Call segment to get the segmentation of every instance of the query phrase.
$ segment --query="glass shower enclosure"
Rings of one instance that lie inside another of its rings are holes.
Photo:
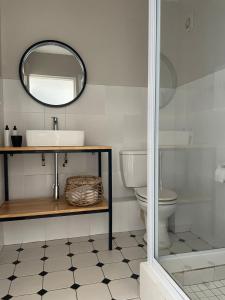
[[[162,0],[157,2],[160,19],[157,29],[158,33],[157,70],[158,74],[156,94],[157,100],[156,118],[158,127],[156,154],[157,158],[156,169],[157,178],[155,188],[157,196],[155,208],[156,221],[155,228],[155,257],[161,265],[173,278],[191,299],[225,299],[225,40],[224,36],[225,28],[225,0]]]

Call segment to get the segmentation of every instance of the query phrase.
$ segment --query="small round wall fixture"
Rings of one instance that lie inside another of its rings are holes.
[[[70,46],[62,42],[54,40],[44,40],[30,46],[25,52],[20,60],[19,69],[19,74],[21,82],[25,90],[33,99],[42,104],[53,107],[62,107],[70,104],[78,99],[84,91],[86,84],[87,76],[85,64],[79,54]]]

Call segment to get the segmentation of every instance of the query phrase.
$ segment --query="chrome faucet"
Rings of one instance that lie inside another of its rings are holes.
[[[59,188],[58,171],[58,153],[55,153],[54,156],[54,166],[55,172],[54,177],[55,175],[55,181],[53,187],[53,196],[56,201],[59,197]],[[53,130],[58,130],[58,118],[56,117],[52,117],[53,121]]]
[[[53,121],[53,130],[58,130],[58,118],[56,117],[52,117]]]

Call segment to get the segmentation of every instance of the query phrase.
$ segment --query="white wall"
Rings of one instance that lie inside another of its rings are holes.
[[[214,1],[210,0],[184,0],[174,1],[162,0],[161,21],[161,51],[168,56],[174,65],[178,75],[178,86],[183,85],[213,73],[220,69],[224,68],[225,62],[224,56],[225,48],[225,44],[223,36],[224,20],[225,2],[221,0]],[[193,27],[191,31],[187,32],[185,29],[185,25],[186,21],[189,16],[193,17]]]

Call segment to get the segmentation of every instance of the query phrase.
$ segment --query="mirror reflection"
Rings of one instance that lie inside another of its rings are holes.
[[[177,76],[176,71],[172,63],[169,59],[168,57],[161,53],[160,58],[160,97],[159,102],[160,100],[160,108],[162,108],[168,104],[173,98],[174,95],[176,91],[177,83]]]
[[[34,45],[27,50],[21,59],[20,68],[20,79],[26,91],[37,101],[49,106],[64,106],[76,100],[80,96],[84,89],[86,82],[86,72],[84,64],[78,53],[66,44],[54,41],[44,41]]]

